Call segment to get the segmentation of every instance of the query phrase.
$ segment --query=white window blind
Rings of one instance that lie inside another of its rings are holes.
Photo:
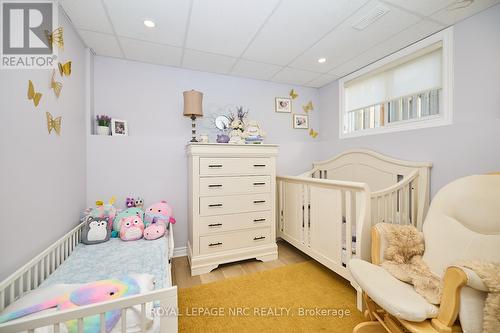
[[[345,97],[345,111],[347,112],[361,109],[391,101],[403,97],[430,90],[440,89],[442,86],[442,43],[437,43],[418,52],[374,71],[345,83],[344,87]]]

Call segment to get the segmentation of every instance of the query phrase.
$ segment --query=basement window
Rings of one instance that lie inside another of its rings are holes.
[[[340,105],[339,120],[340,126],[339,130],[341,138],[416,129],[421,128],[448,125],[452,123],[452,28],[448,28],[361,69],[339,80]]]

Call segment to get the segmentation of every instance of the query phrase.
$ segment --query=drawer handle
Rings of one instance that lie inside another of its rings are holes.
[[[218,246],[224,244],[222,242],[218,242],[216,243],[211,243],[210,242],[209,247]]]
[[[209,184],[208,187],[211,188],[220,188],[224,185],[220,184]]]
[[[211,168],[221,168],[224,166],[221,164],[212,164],[207,167]]]
[[[254,237],[254,241],[259,240],[265,239],[267,237],[263,236],[259,236],[261,237]]]
[[[257,167],[266,167],[266,164],[255,164],[252,166]]]
[[[262,186],[267,184],[264,182],[257,182],[252,184],[255,186]]]
[[[210,204],[207,206],[212,207],[221,207],[224,205],[220,204]]]
[[[267,220],[264,218],[260,218],[262,219],[255,219],[252,221],[257,222],[263,222]]]
[[[222,226],[222,223],[216,223],[214,224],[210,224],[207,226],[212,227]]]
[[[264,203],[267,201],[263,200],[254,200],[253,203],[255,204]]]

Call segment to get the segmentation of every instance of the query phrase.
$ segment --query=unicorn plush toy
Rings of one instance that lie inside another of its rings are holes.
[[[0,316],[0,323],[2,323],[51,308],[57,307],[60,310],[65,310],[77,307],[101,302],[114,300],[123,297],[139,294],[140,290],[139,285],[135,279],[130,277],[124,277],[119,279],[110,279],[97,281],[86,284],[70,293],[65,294],[61,296],[17,311],[5,314]],[[95,333],[100,332],[100,315],[85,317],[83,323],[85,333]],[[119,320],[121,312],[119,309],[111,311],[105,313],[105,331],[110,332]],[[66,322],[69,333],[74,333],[78,332],[77,320],[71,320]]]

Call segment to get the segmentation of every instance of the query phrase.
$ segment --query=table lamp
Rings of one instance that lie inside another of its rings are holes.
[[[203,93],[193,90],[183,92],[184,100],[184,110],[183,115],[191,118],[192,122],[192,140],[189,142],[198,142],[196,139],[196,125],[195,123],[196,117],[203,117],[202,105]]]

